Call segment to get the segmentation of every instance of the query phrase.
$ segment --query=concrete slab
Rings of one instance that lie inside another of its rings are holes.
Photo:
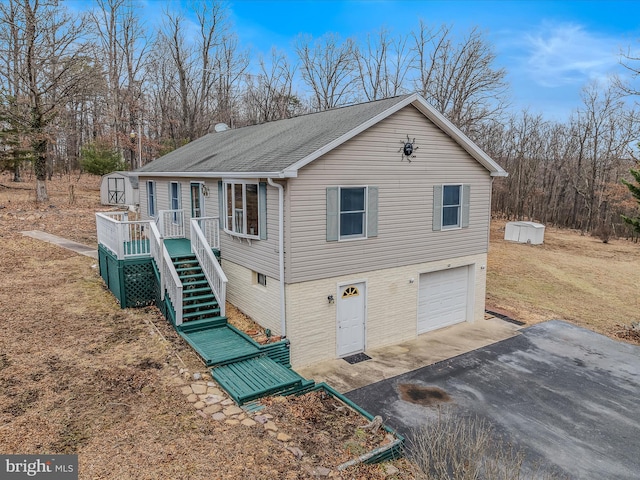
[[[352,390],[420,368],[511,337],[518,334],[519,326],[491,316],[483,320],[472,323],[463,323],[421,335],[416,339],[395,345],[365,351],[371,359],[352,365],[341,359],[335,359],[305,367],[296,369],[302,376],[320,382],[326,382],[341,393]]]
[[[97,249],[61,237],[36,230],[31,231],[26,231],[20,232],[25,236],[51,243],[70,250],[76,253],[96,259],[98,259],[98,253]]]
[[[386,424],[410,436],[418,426],[439,414],[465,416],[474,415],[487,420],[505,438],[524,452],[530,464],[548,465],[549,471],[563,473],[570,479],[638,479],[640,464],[640,347],[617,341],[562,321],[550,321],[521,330],[519,335],[460,356],[349,392],[346,396],[374,415],[381,415]],[[440,401],[426,402],[424,397],[407,395],[411,388],[421,392],[437,392]]]

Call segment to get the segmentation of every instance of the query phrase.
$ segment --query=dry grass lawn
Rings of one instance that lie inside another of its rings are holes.
[[[551,319],[563,319],[612,337],[624,336],[626,329],[631,323],[640,321],[640,244],[624,240],[615,239],[605,244],[596,237],[584,236],[578,232],[548,227],[545,232],[545,241],[543,245],[520,244],[503,240],[505,221],[493,221],[488,264],[487,297],[487,308],[496,310],[529,324]]]

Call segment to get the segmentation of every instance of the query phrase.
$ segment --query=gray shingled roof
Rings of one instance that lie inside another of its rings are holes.
[[[361,125],[406,99],[408,95],[388,99],[360,104],[257,125],[208,134],[155,160],[139,169],[140,173],[180,172],[185,173],[193,172],[246,173],[254,172],[271,173],[280,172],[302,159],[310,155]]]
[[[135,172],[142,176],[225,176],[278,177],[297,176],[298,169],[400,109],[410,104],[414,106],[462,147],[488,170],[492,176],[507,176],[506,172],[484,152],[420,96],[416,93],[382,100],[355,105],[273,122],[208,134],[148,164]]]

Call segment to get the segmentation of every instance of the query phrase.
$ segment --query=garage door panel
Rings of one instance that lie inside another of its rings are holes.
[[[421,274],[420,279],[418,309],[418,333],[422,333],[458,323],[466,321],[469,283],[468,272],[469,266]]]

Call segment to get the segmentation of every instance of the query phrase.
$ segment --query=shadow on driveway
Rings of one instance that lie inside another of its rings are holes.
[[[413,428],[434,417],[440,406],[454,405],[459,408],[445,409],[455,415],[476,415],[489,421],[498,432],[524,451],[529,462],[546,464],[572,478],[585,479],[639,479],[640,472],[640,347],[619,342],[565,322],[554,320],[523,329],[520,335],[457,357],[349,392],[346,396],[374,415],[381,415],[386,423],[409,437]]]

